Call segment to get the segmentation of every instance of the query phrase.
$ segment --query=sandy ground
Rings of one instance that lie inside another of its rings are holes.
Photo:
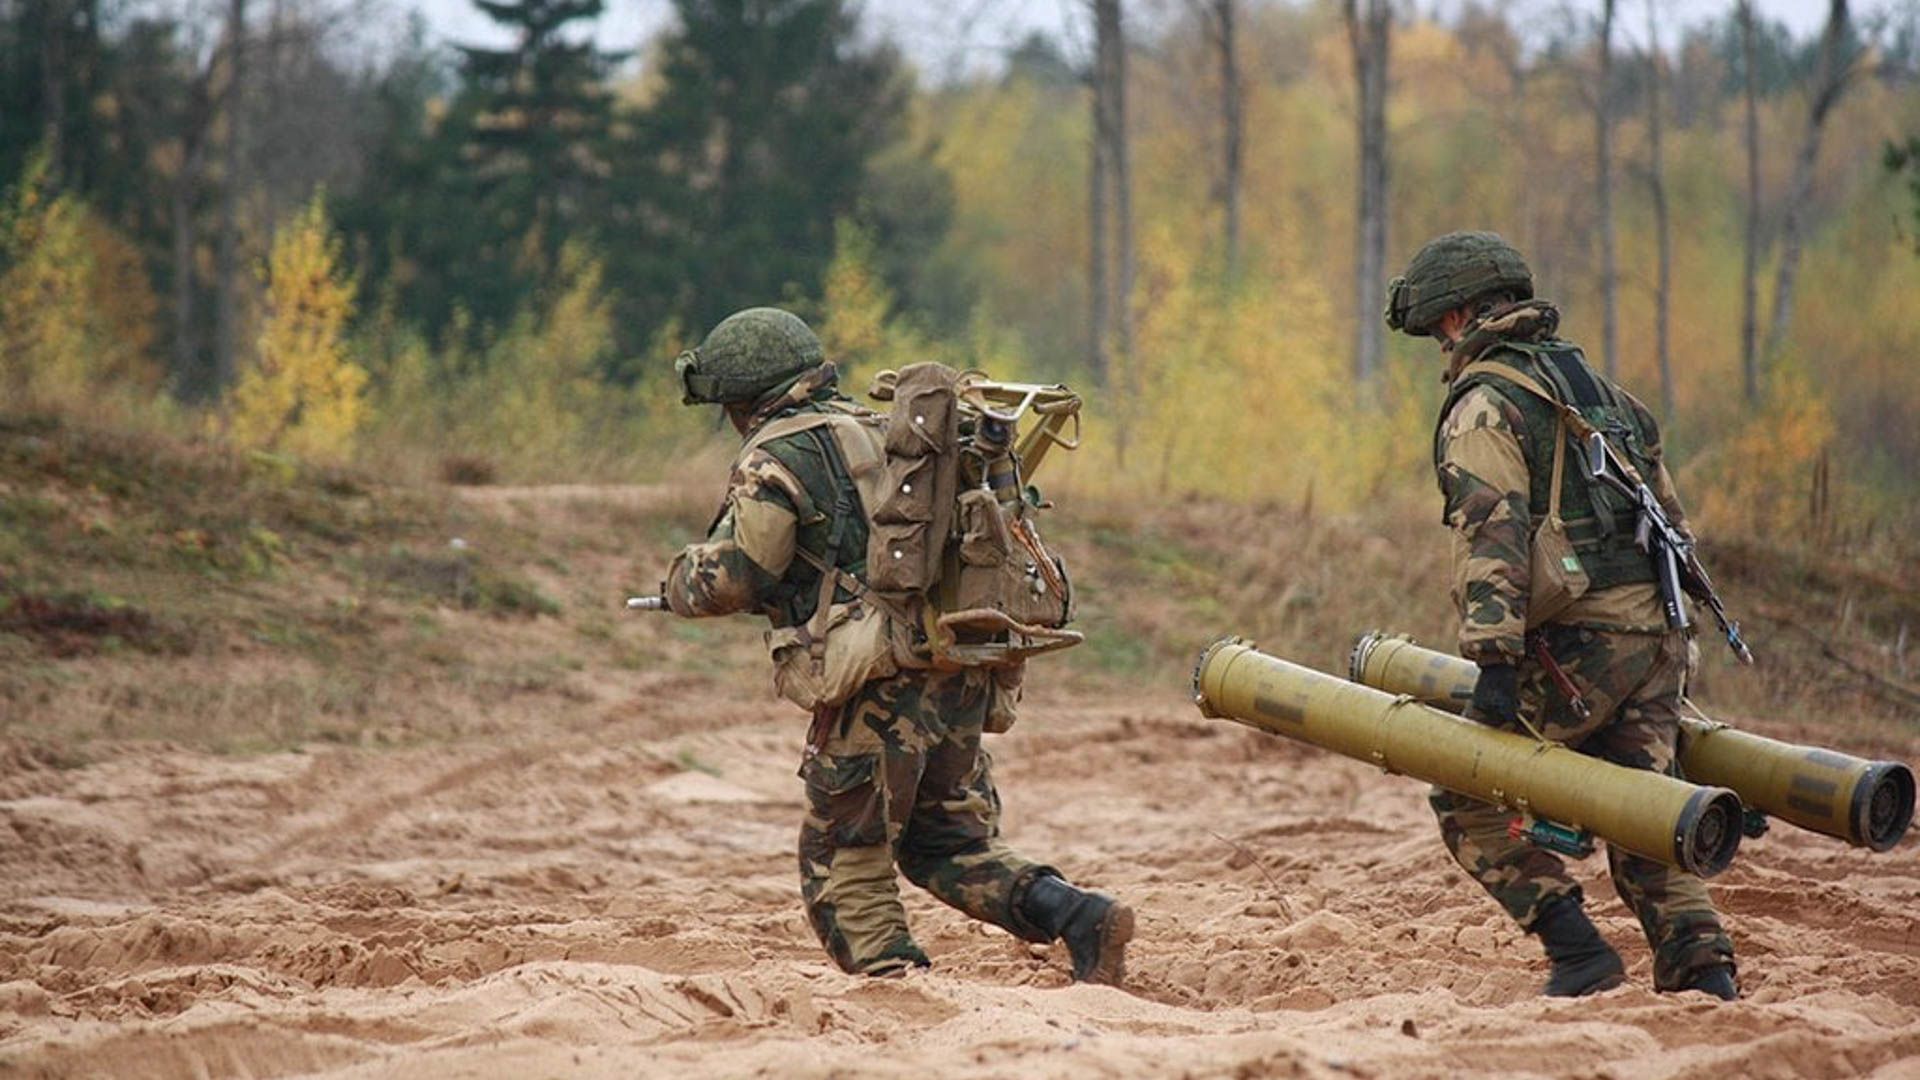
[[[1920,1075],[1920,844],[1875,856],[1780,825],[1714,884],[1743,956],[1744,1002],[1651,993],[1646,948],[1594,859],[1582,866],[1599,924],[1629,960],[1631,984],[1592,1000],[1550,1001],[1534,996],[1546,970],[1536,948],[1445,858],[1418,784],[1222,722],[1203,720],[1178,696],[1032,699],[1019,728],[994,742],[1013,843],[1133,902],[1142,919],[1126,989],[1068,985],[1064,955],[970,923],[909,888],[909,910],[935,969],[902,980],[863,981],[828,965],[800,915],[794,865],[801,717],[742,685],[644,674],[581,696],[574,715],[508,737],[387,750],[323,747],[270,756],[222,757],[136,742],[107,747],[86,767],[61,768],[0,744],[0,1076],[264,1077],[269,1076],[1341,1076],[1538,1075],[1649,1077]]]

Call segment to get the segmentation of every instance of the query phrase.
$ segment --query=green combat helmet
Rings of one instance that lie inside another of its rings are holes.
[[[1467,231],[1445,234],[1428,242],[1413,256],[1404,274],[1389,282],[1385,319],[1388,327],[1414,336],[1428,336],[1442,315],[1490,295],[1504,293],[1520,301],[1534,297],[1531,272],[1519,252],[1496,233]]]
[[[675,371],[682,384],[685,404],[748,404],[826,361],[820,340],[803,320],[782,308],[758,307],[735,312],[715,326],[697,348],[682,353],[676,360]]]

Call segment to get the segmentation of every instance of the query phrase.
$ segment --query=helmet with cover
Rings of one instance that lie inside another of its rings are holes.
[[[757,307],[733,313],[714,327],[698,347],[680,354],[675,363],[676,374],[683,386],[685,404],[745,404],[753,402],[825,362],[824,350],[815,334],[800,317],[779,308]]]
[[[1435,324],[1448,312],[1498,294],[1517,300],[1528,300],[1534,296],[1531,272],[1519,252],[1498,235],[1490,232],[1465,231],[1445,234],[1428,242],[1411,259],[1404,274],[1389,282],[1385,319],[1389,328],[1415,336],[1430,335]]]

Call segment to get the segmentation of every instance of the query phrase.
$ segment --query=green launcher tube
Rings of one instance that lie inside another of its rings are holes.
[[[1194,679],[1195,702],[1204,714],[1297,740],[1576,830],[1587,832],[1629,851],[1707,877],[1730,864],[1740,842],[1742,807],[1733,791],[1689,783],[1669,776],[1621,767],[1558,745],[1484,726],[1415,701],[1322,673],[1261,652],[1245,641],[1230,638],[1215,643],[1202,654]]]
[[[1693,782],[1732,789],[1745,805],[1780,820],[1878,852],[1892,848],[1908,832],[1915,809],[1915,776],[1905,763],[1863,759],[1827,749],[1788,743],[1745,732],[1711,720],[1681,717],[1678,752],[1682,773]],[[1350,676],[1354,682],[1392,694],[1401,694],[1455,712],[1463,711],[1471,697],[1479,669],[1468,660],[1419,646],[1409,638],[1376,631],[1361,636],[1351,653]]]

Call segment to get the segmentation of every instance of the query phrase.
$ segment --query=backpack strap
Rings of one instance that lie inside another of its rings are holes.
[[[1559,518],[1562,481],[1564,473],[1564,449],[1569,424],[1569,417],[1591,430],[1591,425],[1529,375],[1511,367],[1486,361],[1478,361],[1464,367],[1456,376],[1456,382],[1474,374],[1485,374],[1505,380],[1548,403],[1554,410],[1557,419],[1552,463],[1548,513],[1551,518]]]

